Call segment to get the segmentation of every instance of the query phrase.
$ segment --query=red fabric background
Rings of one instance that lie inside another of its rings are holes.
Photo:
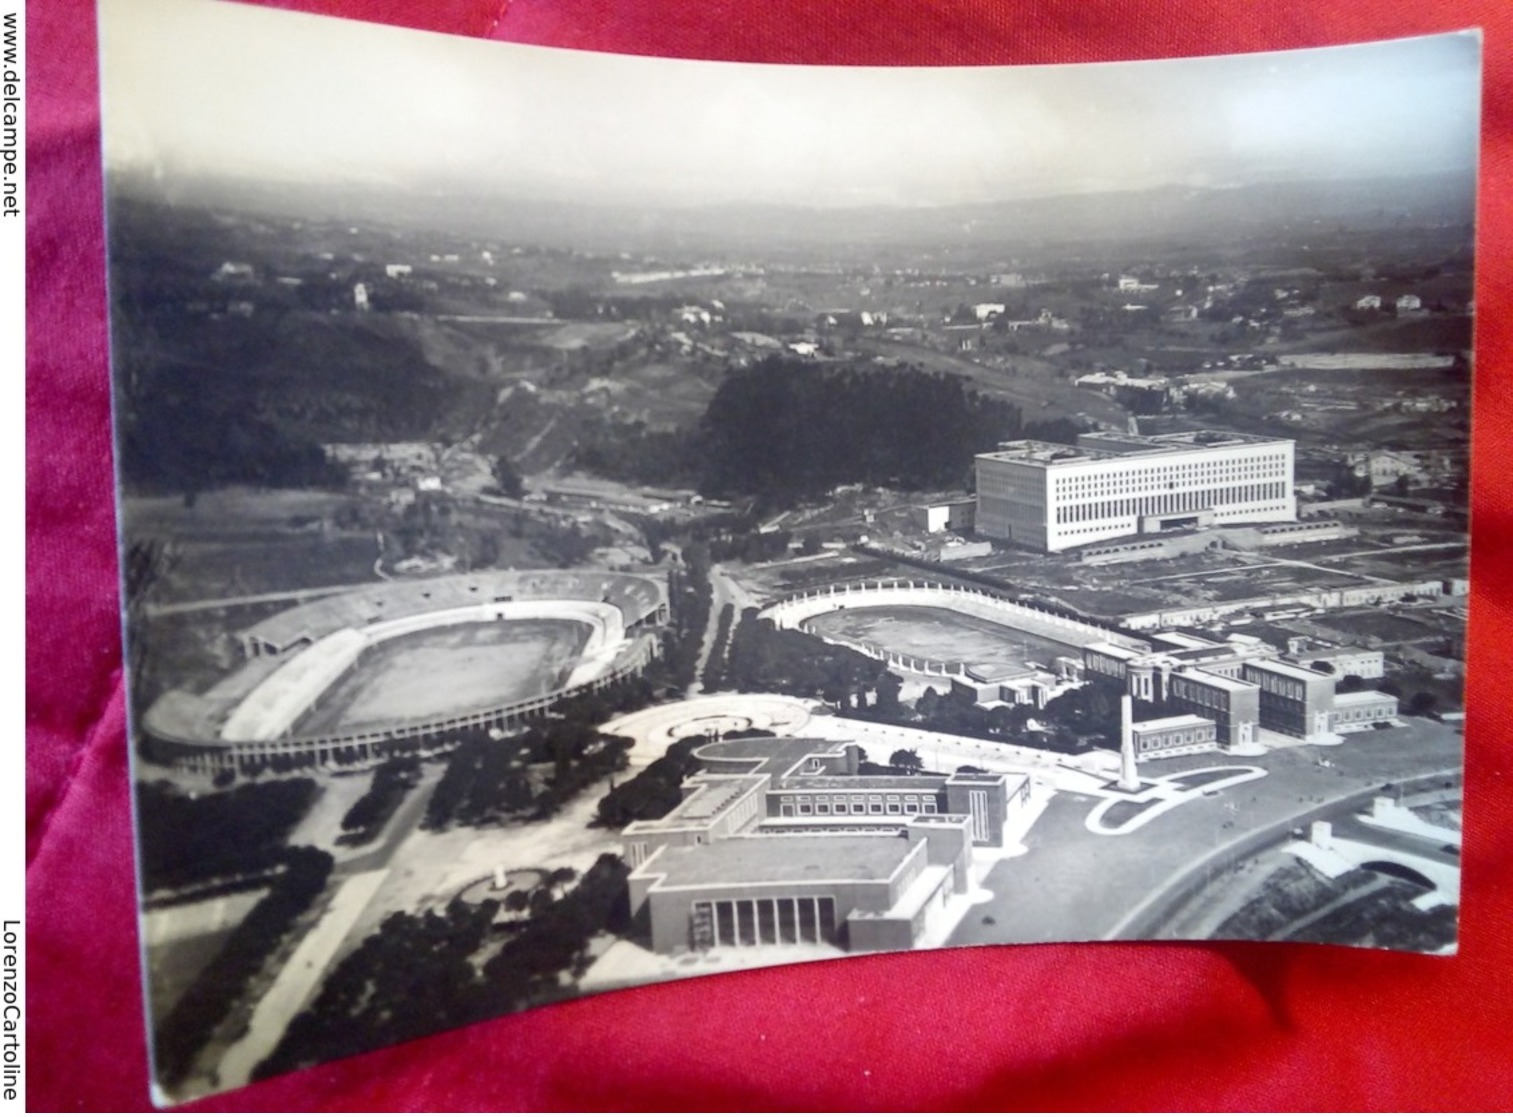
[[[1478,292],[1474,567],[1462,951],[1454,960],[1305,946],[1107,945],[988,948],[865,958],[649,987],[521,1014],[258,1085],[201,1103],[206,1110],[658,1108],[1501,1109],[1513,1102],[1513,803],[1508,777],[1513,609],[1507,586],[1513,469],[1501,465],[1513,434],[1513,397],[1499,389],[1513,349],[1513,14],[1506,0],[1277,0],[1250,6],[1223,0],[702,0],[304,0],[283,5],[477,36],[590,49],[758,61],[889,64],[1074,62],[1316,46],[1482,26],[1487,34]],[[27,736],[28,1102],[33,1109],[137,1110],[148,1106],[132,876],[108,418],[106,332],[93,9],[89,0],[28,2]]]

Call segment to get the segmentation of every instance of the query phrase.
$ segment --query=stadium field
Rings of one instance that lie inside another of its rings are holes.
[[[1048,667],[1058,655],[1080,654],[1077,648],[953,610],[926,606],[884,606],[876,607],[849,607],[815,617],[807,624],[819,636],[878,645],[894,653],[937,660],[1022,665],[1032,662]]]
[[[387,640],[366,651],[294,728],[299,735],[339,732],[400,720],[430,717],[502,705],[544,694],[564,684],[591,634],[590,626],[578,621],[542,619],[456,625],[428,629]]]

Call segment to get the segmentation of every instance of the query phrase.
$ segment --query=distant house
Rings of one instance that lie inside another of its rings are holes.
[[[1357,476],[1368,476],[1374,488],[1384,488],[1404,476],[1413,484],[1427,484],[1431,479],[1431,475],[1422,456],[1403,451],[1382,450],[1352,456],[1351,463]]]
[[[213,279],[219,282],[240,282],[249,283],[255,281],[255,273],[252,264],[228,261],[222,263],[213,275]]]
[[[915,510],[915,519],[925,532],[932,534],[945,531],[970,532],[975,525],[976,497],[971,497],[918,506]]]

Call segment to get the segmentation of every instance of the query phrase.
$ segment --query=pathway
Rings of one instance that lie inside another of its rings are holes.
[[[386,870],[376,870],[348,878],[339,888],[315,927],[300,942],[254,1010],[244,1035],[225,1052],[216,1071],[218,1089],[231,1089],[248,1083],[256,1066],[273,1051],[291,1021],[318,987],[318,980],[351,927],[388,874]]]

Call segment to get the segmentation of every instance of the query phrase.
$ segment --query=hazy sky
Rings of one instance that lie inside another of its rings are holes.
[[[1479,111],[1479,38],[1464,34],[1283,54],[1059,67],[897,69],[804,67],[694,62],[550,50],[407,31],[205,0],[101,0],[106,163],[111,167],[263,179],[487,190],[506,196],[661,204],[710,202],[951,204],[1169,184],[1223,185],[1280,179],[1359,177],[1474,167]]]

